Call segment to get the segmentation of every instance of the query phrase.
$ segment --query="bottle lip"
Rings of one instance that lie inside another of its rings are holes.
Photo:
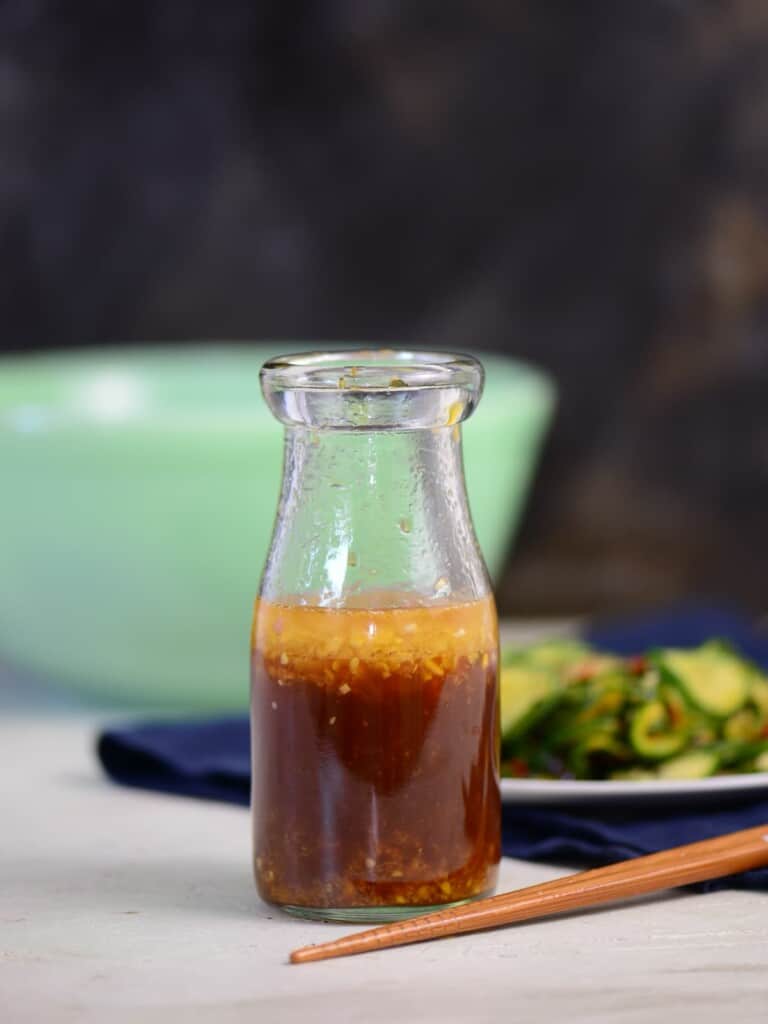
[[[261,382],[264,389],[343,392],[376,394],[462,387],[479,398],[484,382],[484,370],[481,362],[468,354],[438,351],[385,348],[377,349],[352,349],[316,351],[282,355],[268,360],[261,368]]]

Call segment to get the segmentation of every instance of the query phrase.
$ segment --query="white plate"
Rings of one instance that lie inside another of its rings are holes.
[[[502,798],[505,803],[530,804],[564,804],[583,801],[589,802],[637,799],[703,798],[729,794],[733,797],[750,790],[768,790],[768,773],[724,775],[694,780],[595,781],[528,779],[501,779]]]
[[[695,780],[595,781],[528,779],[501,779],[502,801],[511,804],[567,804],[579,802],[597,802],[621,800],[712,799],[717,797],[735,799],[740,795],[755,790],[768,790],[768,773],[725,775]],[[520,646],[554,637],[576,637],[579,632],[580,620],[571,619],[557,621],[502,621],[500,625],[502,644]]]

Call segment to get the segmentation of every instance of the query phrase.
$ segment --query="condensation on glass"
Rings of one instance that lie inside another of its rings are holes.
[[[496,611],[468,509],[461,453],[461,422],[473,412],[482,391],[483,371],[477,360],[452,354],[385,350],[314,353],[273,359],[262,368],[262,390],[272,411],[285,426],[284,474],[273,539],[254,612],[251,649],[253,781],[252,800],[255,878],[263,899],[305,916],[342,920],[386,920],[488,894],[495,885],[500,853],[500,800],[498,774],[498,635]]]

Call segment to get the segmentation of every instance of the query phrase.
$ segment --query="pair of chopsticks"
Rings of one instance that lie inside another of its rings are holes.
[[[495,927],[580,909],[674,887],[703,881],[768,865],[768,824],[584,872],[481,900],[458,907],[435,912],[359,932],[333,941],[294,950],[290,957],[291,963],[302,963],[366,952],[436,938]]]

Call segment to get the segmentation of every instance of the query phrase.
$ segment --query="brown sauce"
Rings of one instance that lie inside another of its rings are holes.
[[[498,777],[497,626],[491,599],[443,606],[343,610],[256,602],[252,649],[253,790],[255,875],[262,898],[278,904],[322,908],[437,905],[484,894],[494,888],[500,851],[500,801]]]

